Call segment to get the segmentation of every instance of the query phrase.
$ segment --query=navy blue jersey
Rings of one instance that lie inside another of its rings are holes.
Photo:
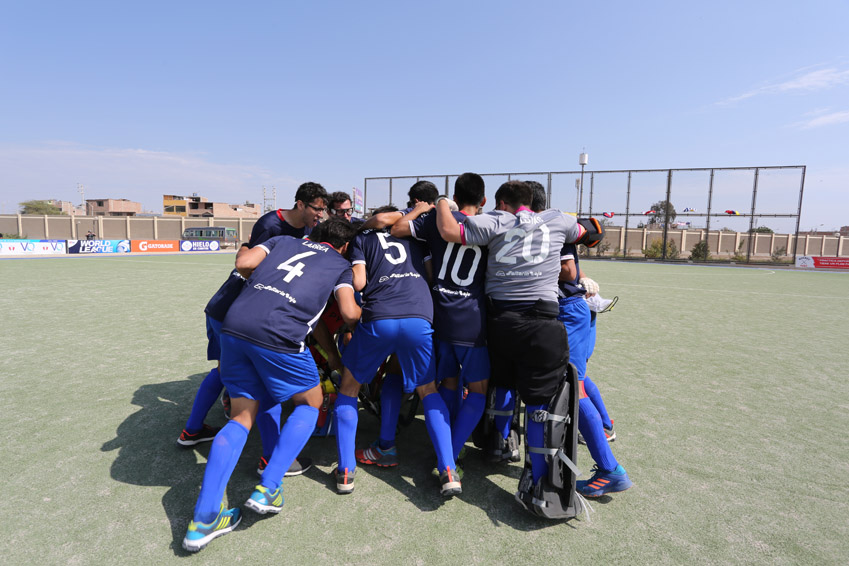
[[[321,315],[332,292],[343,286],[352,287],[351,267],[348,261],[328,245],[286,236],[278,236],[259,245],[268,251],[268,255],[254,271],[225,317],[222,332],[274,351],[288,353],[304,351],[304,341]]]
[[[244,287],[245,279],[241,276],[237,270],[234,270],[206,305],[204,312],[216,321],[223,322],[228,310],[236,298]]]
[[[478,347],[486,345],[485,276],[487,261],[486,247],[450,243],[443,240],[438,231],[435,212],[429,212],[418,217],[410,223],[411,236],[428,244],[431,256],[434,280],[431,288],[434,308],[434,335],[442,342],[465,346]],[[461,223],[467,216],[460,212],[452,212],[453,216]]]
[[[571,297],[577,295],[583,295],[587,292],[579,285],[580,273],[578,253],[576,245],[572,243],[563,244],[561,251],[561,261],[568,260],[574,260],[576,269],[576,277],[570,281],[558,281],[559,293],[561,297]]]
[[[291,236],[297,238],[302,238],[309,235],[313,231],[311,227],[294,228],[283,219],[282,209],[278,209],[267,213],[260,217],[253,227],[248,245],[251,248],[273,237],[282,235]]]
[[[365,264],[367,276],[367,284],[363,292],[362,321],[367,322],[374,320],[417,317],[432,322],[433,316],[432,302],[427,282],[423,276],[426,251],[421,243],[406,239],[393,238],[387,231],[369,229],[358,234],[352,243],[350,257],[353,264]]]

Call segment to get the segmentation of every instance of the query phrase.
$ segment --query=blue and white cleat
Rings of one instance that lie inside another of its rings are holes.
[[[279,513],[283,508],[284,501],[282,484],[273,492],[263,485],[257,485],[254,491],[245,504],[246,507],[260,514],[273,513]]]
[[[226,509],[222,503],[221,509],[217,517],[210,523],[206,523],[191,521],[188,528],[187,533],[182,543],[182,547],[186,550],[192,552],[200,551],[214,539],[230,532],[238,525],[242,518],[241,511],[237,508]]]

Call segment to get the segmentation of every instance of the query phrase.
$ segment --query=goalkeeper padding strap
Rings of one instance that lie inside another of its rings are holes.
[[[584,509],[583,503],[576,493],[576,477],[581,474],[575,463],[577,459],[578,409],[578,385],[577,370],[571,362],[567,367],[566,376],[550,402],[547,410],[539,410],[527,416],[537,422],[544,423],[544,446],[527,446],[524,470],[520,478],[516,499],[527,510],[536,515],[550,519],[570,519],[582,513]],[[530,457],[531,453],[544,455],[548,466],[548,473],[542,477],[534,484]]]
[[[574,243],[578,244],[582,244],[589,248],[592,248],[598,245],[602,240],[604,235],[604,231],[602,226],[596,218],[589,217],[591,218],[579,219],[576,222],[583,227],[585,231],[579,239]]]

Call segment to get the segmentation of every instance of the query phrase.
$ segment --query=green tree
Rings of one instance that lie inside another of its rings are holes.
[[[766,226],[760,226],[754,228],[749,231],[751,233],[774,233],[774,231],[770,228]]]
[[[671,224],[675,219],[677,215],[674,205],[666,200],[655,202],[649,210],[656,211],[648,216],[648,220],[649,224],[658,224],[662,225],[666,221],[667,209],[668,211],[668,222]]]
[[[658,259],[663,258],[665,250],[666,255],[666,259],[678,259],[680,253],[674,241],[670,240],[664,248],[662,239],[654,239],[647,248],[642,250],[642,252],[646,258]]]
[[[707,240],[702,240],[695,244],[691,250],[690,259],[696,261],[706,261],[710,258],[710,254]]]
[[[40,215],[59,215],[63,214],[60,208],[43,200],[32,200],[19,203],[21,210],[21,214]]]

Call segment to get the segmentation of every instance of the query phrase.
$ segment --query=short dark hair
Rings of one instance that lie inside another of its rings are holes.
[[[421,201],[433,204],[436,199],[439,195],[439,191],[433,183],[429,181],[419,181],[412,185],[408,192],[409,201],[407,206],[411,207],[415,205],[415,201]]]
[[[528,206],[532,203],[533,197],[533,191],[527,184],[521,181],[513,180],[502,184],[496,192],[495,197],[496,203],[503,202],[509,206],[516,208],[522,206]]]
[[[353,239],[357,231],[355,227],[348,221],[340,218],[331,217],[327,220],[317,225],[310,234],[309,239],[313,241],[327,243],[337,249],[342,248],[345,244]]]
[[[467,172],[459,176],[456,180],[454,186],[454,197],[458,206],[474,205],[476,206],[480,205],[484,198],[485,194],[485,184],[483,178],[478,174]]]
[[[312,182],[307,182],[300,185],[297,190],[295,196],[295,201],[301,201],[305,203],[310,203],[317,199],[321,199],[326,202],[328,198],[328,194],[322,185]]]
[[[335,205],[343,203],[347,200],[353,202],[350,195],[348,193],[341,191],[337,191],[330,194],[327,200],[327,204],[328,208],[333,209]]]
[[[375,209],[372,213],[373,215],[388,212],[398,212],[399,209],[395,206],[390,204],[391,205],[385,205]]]
[[[547,196],[544,187],[539,182],[532,180],[527,180],[523,182],[532,189],[533,193],[532,202],[530,206],[531,210],[535,212],[540,212],[546,208]]]

